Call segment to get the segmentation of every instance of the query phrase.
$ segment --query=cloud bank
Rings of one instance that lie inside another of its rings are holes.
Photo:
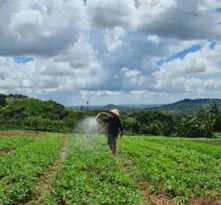
[[[67,105],[84,104],[87,99],[93,104],[165,103],[171,102],[187,97],[191,98],[202,97],[219,97],[221,85],[221,11],[221,2],[217,0],[198,0],[194,1],[170,0],[134,0],[122,1],[110,0],[104,1],[90,0],[86,2],[79,0],[65,0],[33,1],[29,0],[19,1],[0,1],[0,93],[19,93],[43,99],[52,99]]]

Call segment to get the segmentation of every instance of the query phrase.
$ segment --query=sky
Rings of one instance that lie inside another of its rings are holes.
[[[64,105],[85,105],[88,100],[91,105],[122,104],[154,104],[171,103],[186,98],[221,98],[221,0],[108,0],[104,1],[98,0],[17,0],[0,0],[0,93],[9,94],[22,94],[44,100],[52,99]]]

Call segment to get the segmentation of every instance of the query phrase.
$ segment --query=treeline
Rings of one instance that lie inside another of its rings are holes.
[[[9,95],[0,95],[0,129],[19,129],[17,128],[37,131],[58,132],[72,132],[77,125],[85,118],[91,116],[96,116],[101,110],[79,110],[66,107],[51,100],[43,101],[21,95]],[[144,110],[137,112],[129,113],[121,113],[121,118],[125,132],[128,134],[142,134],[159,135],[183,137],[211,137],[213,133],[221,131],[221,112],[215,102],[208,108],[210,109],[200,108],[196,115],[183,115],[182,117],[176,118],[159,110]]]
[[[68,132],[72,131],[78,122],[82,119],[89,115],[93,117],[94,111],[87,112],[80,110],[76,110],[64,107],[64,106],[51,100],[45,101],[37,100],[39,99],[30,98],[20,95],[11,95],[7,96],[2,94],[0,97],[0,129],[8,129],[6,128],[12,129],[14,125],[16,130],[17,128],[40,131],[55,132]]]
[[[221,110],[214,100],[213,103],[210,104],[209,108],[206,108],[200,107],[195,115],[189,115],[183,114],[183,115],[180,119],[176,120],[175,127],[176,127],[175,132],[175,136],[184,137],[194,138],[199,137],[212,137],[213,133],[216,132],[221,132]]]
[[[174,131],[173,126],[174,128],[175,119],[173,116],[166,114],[162,111],[156,110],[141,110],[143,111],[135,112],[134,112],[130,114],[123,113],[125,114],[121,115],[122,122],[127,133],[136,134],[144,134],[157,135],[161,135],[170,136]]]

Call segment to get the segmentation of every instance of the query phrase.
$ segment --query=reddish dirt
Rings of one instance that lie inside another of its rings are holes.
[[[0,131],[0,136],[3,137],[7,137],[20,135],[31,136],[37,137],[45,135],[44,134],[44,132],[27,131],[23,130],[25,131],[21,130],[14,130],[12,131]]]
[[[66,205],[66,201],[62,200],[63,201],[58,202],[58,205]]]
[[[0,150],[0,156],[4,154],[6,154],[12,151],[13,150]]]
[[[191,198],[188,204],[189,205],[221,205],[221,197],[212,196],[209,196],[205,197],[200,197],[192,199]]]
[[[171,199],[167,196],[162,194],[163,195],[150,195],[148,201],[147,200],[146,205],[184,205],[183,203],[179,202],[176,201]]]
[[[221,141],[219,140],[215,141],[211,141],[199,140],[192,140],[192,142],[199,143],[207,144],[216,145],[221,145]]]
[[[186,203],[178,202],[169,198],[170,197],[162,194],[160,195],[147,195],[146,202],[141,203],[138,205],[221,205],[221,198],[215,197],[214,196],[200,197],[188,200],[190,201]]]

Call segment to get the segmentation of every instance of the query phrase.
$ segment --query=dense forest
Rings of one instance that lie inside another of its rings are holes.
[[[82,119],[91,116],[96,116],[101,110],[95,110],[85,109],[87,110],[68,108],[52,100],[44,101],[32,98],[22,95],[12,95],[14,94],[6,95],[0,94],[0,129],[23,129],[39,131],[56,132],[72,132]],[[221,131],[221,111],[215,101],[209,105],[211,106],[205,108],[201,106],[194,115],[189,115],[183,114],[182,116],[176,117],[161,110],[144,110],[146,109],[131,113],[121,112],[121,118],[125,132],[128,134],[142,134],[159,135],[185,137],[212,137],[213,132]]]

